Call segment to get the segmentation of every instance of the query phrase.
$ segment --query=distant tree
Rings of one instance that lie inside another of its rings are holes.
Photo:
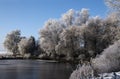
[[[13,55],[17,56],[15,55],[19,53],[18,48],[18,44],[21,39],[21,38],[20,34],[21,36],[20,30],[15,30],[13,31],[8,34],[7,35],[4,42],[4,47],[9,51],[13,53]]]
[[[28,48],[29,52],[33,57],[35,49],[36,45],[36,42],[34,37],[32,35],[28,40],[29,44],[28,42],[29,46],[28,44],[29,47]]]
[[[38,39],[35,43],[35,47],[34,51],[35,49],[34,54],[35,56],[39,56],[41,54],[45,53],[42,49],[40,45],[39,41]]]
[[[27,46],[28,48],[28,39],[26,38],[22,38],[20,42],[18,44],[18,48],[21,55],[24,56],[25,53],[28,53],[27,49],[28,51]]]
[[[21,55],[25,55],[23,54],[28,53],[32,56],[34,55],[35,47],[35,39],[32,35],[29,39],[27,38],[25,38],[21,39],[21,40],[18,44],[19,50]]]

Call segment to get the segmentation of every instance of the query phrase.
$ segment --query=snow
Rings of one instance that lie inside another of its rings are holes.
[[[11,54],[12,54],[12,53],[2,50],[0,51],[0,55]]]

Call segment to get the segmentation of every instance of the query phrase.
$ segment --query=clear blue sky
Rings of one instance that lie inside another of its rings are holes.
[[[62,14],[69,10],[69,9],[80,10],[83,8],[88,8],[90,11],[91,16],[100,15],[98,16],[104,17],[106,15],[107,11],[107,9],[104,3],[104,0],[0,0],[0,44],[3,42],[4,39],[6,34],[11,31],[16,29],[20,29],[22,34],[22,35],[27,36],[27,37],[32,35],[38,38],[39,35],[38,34],[39,29],[43,27],[45,21],[46,21],[50,18],[60,18]],[[0,50],[2,46],[0,45]]]

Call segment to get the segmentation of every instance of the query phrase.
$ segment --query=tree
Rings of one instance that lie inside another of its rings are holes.
[[[20,34],[21,36],[20,30],[15,30],[13,31],[8,34],[7,35],[4,42],[4,47],[9,51],[13,53],[13,55],[17,56],[15,55],[19,53],[18,48],[18,44],[21,39],[21,38]]]
[[[18,48],[21,55],[24,56],[25,53],[27,53],[27,49],[28,45],[27,47],[28,42],[27,38],[22,38],[20,42],[18,44]]]
[[[105,0],[106,5],[112,10],[117,11],[119,12],[120,10],[120,0]]]
[[[59,41],[60,40],[59,35],[62,31],[64,27],[59,21],[55,20],[51,20],[53,19],[49,20],[45,23],[45,24],[44,28],[40,30],[40,45],[41,47],[48,55],[49,56],[53,58],[54,58],[56,53],[55,48]]]
[[[117,15],[114,13],[112,13],[108,15],[103,21],[103,29],[102,33],[101,42],[102,46],[101,44],[102,49],[104,49],[108,47],[108,46],[112,44],[116,41],[120,39],[120,29],[119,25],[120,21],[118,18],[117,20]]]
[[[114,13],[118,16],[115,18],[120,20],[120,0],[105,0],[106,5],[110,8],[110,13]]]
[[[61,18],[60,18],[63,23],[66,27],[73,26],[79,26],[86,23],[89,18],[89,13],[88,9],[82,8],[84,9],[82,9],[79,11],[78,12],[73,10],[73,9],[68,10],[67,12],[63,14]]]
[[[84,54],[90,61],[90,57],[95,57],[99,54],[106,48],[111,44],[112,44],[117,40],[119,39],[120,35],[120,28],[118,27],[120,23],[120,20],[118,19],[117,18],[118,15],[116,13],[112,13],[108,15],[105,19],[103,19],[97,16],[95,17],[89,17],[89,14],[88,9],[82,9],[81,11],[77,12],[71,9],[64,14],[62,16],[60,19],[61,20],[53,20],[51,19],[46,22],[43,29],[41,29],[40,34],[40,44],[42,49],[46,52],[47,52],[48,56],[52,56],[54,57],[57,55],[65,55],[69,58],[67,59],[74,57],[76,54],[78,55],[84,53]],[[81,50],[81,45],[82,47],[83,50]],[[79,50],[79,54],[76,53],[78,53],[78,49]]]
[[[63,22],[67,27],[73,25],[75,17],[74,18],[75,12],[73,9],[71,9],[69,10],[65,13],[62,15],[61,19]]]
[[[88,22],[89,16],[89,10],[84,8],[82,9],[78,12],[76,12],[75,21],[76,22],[74,22],[76,26],[79,26],[83,24],[86,24],[87,20]]]
[[[35,51],[36,43],[35,39],[32,35],[28,40],[28,51],[31,55],[32,56],[33,56],[35,52],[33,51]]]
[[[40,45],[39,41],[38,39],[35,43],[35,50],[34,48],[35,52],[34,50],[34,56],[39,56],[39,55],[44,53],[45,55],[45,53],[42,49]]]
[[[98,54],[99,54],[100,50],[99,52],[99,46],[102,33],[101,35],[101,33],[103,29],[102,24],[103,23],[101,18],[99,17],[93,17],[89,19],[86,24],[84,30],[83,28],[82,34],[84,42],[85,53],[86,51],[89,55],[87,56],[91,55],[89,56],[94,57]]]
[[[84,43],[85,52],[89,52],[87,53],[91,55],[89,56],[96,57],[96,55],[100,54],[102,51],[110,45],[114,43],[116,41],[120,39],[119,36],[120,38],[120,30],[119,23],[120,23],[118,19],[116,19],[117,16],[116,15],[112,13],[113,14],[111,14],[107,17],[104,19],[99,18],[101,17],[95,17],[89,18],[89,19],[85,25],[84,25],[85,27],[82,32],[82,34],[84,42],[83,45]]]
[[[35,39],[32,35],[29,39],[27,38],[22,38],[20,42],[18,44],[19,50],[21,55],[23,55],[27,53],[28,54],[29,53],[32,57],[34,55],[35,47]]]
[[[56,47],[56,52],[58,55],[63,54],[67,56],[67,60],[72,59],[70,58],[74,58],[74,57],[78,52],[78,51],[80,48],[81,36],[80,38],[81,34],[81,32],[80,34],[81,30],[80,27],[75,26],[71,26],[71,27],[64,29],[60,35],[60,41],[59,41],[57,46]]]
[[[53,20],[51,19],[46,22],[43,29],[40,30],[40,44],[42,49],[50,56],[50,55],[53,56],[63,54],[65,54],[65,50],[66,52],[69,48],[69,52],[68,50],[69,54],[70,52],[74,53],[77,49],[78,51],[78,47],[80,47],[80,45],[77,45],[81,43],[76,43],[76,45],[77,46],[79,46],[75,49],[76,48],[70,45],[75,45],[75,44],[72,44],[76,42],[76,40],[79,41],[81,40],[79,40],[79,36],[77,37],[76,33],[77,33],[79,29],[79,25],[80,27],[81,25],[86,23],[89,17],[89,13],[87,9],[82,9],[81,11],[77,12],[73,11],[75,10],[70,9],[70,10],[63,14],[61,18],[58,20]],[[62,51],[58,50],[61,48],[62,45],[62,48],[67,47],[67,48]],[[63,46],[62,44],[63,42]],[[70,41],[67,41],[68,40]],[[70,51],[71,50],[73,51]]]

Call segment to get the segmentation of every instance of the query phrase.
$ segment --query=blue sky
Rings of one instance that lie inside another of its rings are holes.
[[[4,39],[6,34],[13,30],[18,29],[20,29],[23,36],[27,36],[28,37],[32,35],[36,37],[37,38],[39,37],[38,32],[43,26],[45,21],[46,21],[51,18],[55,18],[56,19],[61,17],[61,13],[62,14],[69,10],[69,9],[80,10],[83,8],[88,8],[90,11],[91,16],[95,16],[98,15],[102,17],[106,17],[105,16],[107,12],[107,8],[104,3],[104,0],[0,0],[0,49],[2,48],[1,43],[2,43]]]

